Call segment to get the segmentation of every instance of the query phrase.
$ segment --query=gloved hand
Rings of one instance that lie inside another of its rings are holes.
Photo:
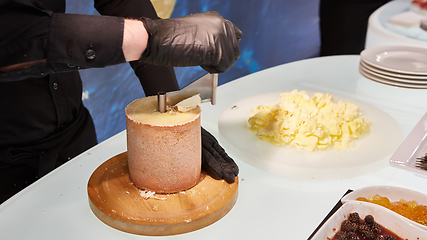
[[[238,166],[228,155],[225,151],[219,144],[213,135],[212,135],[204,129],[202,127],[201,131],[202,139],[202,169],[215,179],[223,179],[229,183],[233,183],[235,180],[235,176],[237,176],[239,172]]]
[[[143,62],[161,66],[183,67],[188,66],[200,66],[207,71],[211,73],[220,73],[228,70],[240,56],[239,42],[242,36],[242,32],[232,23],[224,18],[217,12],[211,11],[209,12],[194,14],[178,18],[152,20],[148,18],[140,18],[149,34],[147,47],[140,59]]]

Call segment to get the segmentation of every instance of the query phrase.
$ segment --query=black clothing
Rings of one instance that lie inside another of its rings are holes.
[[[74,71],[80,68],[102,67],[125,62],[122,50],[122,45],[124,22],[124,18],[116,17],[69,14],[64,14],[65,6],[65,1],[56,0],[42,1],[18,0],[5,0],[0,6],[0,25],[1,29],[0,52],[0,67],[8,66],[20,63],[47,59],[47,62],[25,70],[13,72],[0,73],[1,82],[26,79],[30,77],[38,78],[53,73]],[[47,8],[52,5],[52,9]]]
[[[320,56],[350,54],[359,54],[365,47],[365,41],[367,30],[369,16],[377,9],[381,6],[390,1],[391,0],[321,0],[320,3],[319,15],[320,19],[321,45]]]
[[[0,67],[46,59],[46,62],[27,69],[13,72],[0,72],[0,107],[1,111],[0,118],[0,203],[55,168],[96,144],[96,136],[92,118],[82,102],[82,84],[77,69],[100,67],[125,62],[122,50],[124,17],[144,17],[158,18],[149,0],[95,0],[95,6],[100,13],[113,16],[93,16],[73,14],[65,14],[65,0],[2,0],[0,5]],[[149,94],[160,91],[178,90],[178,85],[172,68],[156,67],[138,62],[130,63],[139,77],[143,77]]]
[[[54,74],[41,78],[10,82],[0,83],[0,93],[4,100],[0,101],[0,107],[4,113],[0,117],[0,170],[0,203],[47,173],[82,152],[93,146],[97,143],[95,130],[91,116],[82,103],[81,99],[82,87],[78,72]]]

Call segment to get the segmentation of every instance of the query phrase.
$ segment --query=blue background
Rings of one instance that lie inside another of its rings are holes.
[[[219,85],[223,84],[243,76],[278,65],[294,61],[318,56],[320,47],[319,17],[318,13],[319,7],[319,0],[189,0],[177,0],[171,17],[179,17],[194,13],[203,12],[213,10],[218,12],[223,16],[231,21],[243,31],[243,37],[240,43],[241,57],[230,70],[219,75]],[[83,102],[91,113],[95,123],[99,143],[126,129],[124,108],[133,100],[145,96],[141,86],[129,65],[125,63],[100,69],[89,69],[80,71],[83,82]],[[175,68],[175,71],[181,88],[204,74],[204,70],[198,67]],[[67,1],[67,12],[71,13],[92,14],[98,14],[93,7],[93,3],[86,0]]]

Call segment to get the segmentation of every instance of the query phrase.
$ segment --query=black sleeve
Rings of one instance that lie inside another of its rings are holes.
[[[143,16],[154,19],[158,17],[150,0],[95,0],[95,6],[102,16],[56,13],[52,12],[53,6],[46,7],[36,1],[24,0],[5,0],[0,3],[0,52],[0,68],[20,63],[31,62],[46,59],[46,61],[33,67],[19,71],[0,73],[0,82],[14,81],[34,77],[41,77],[53,73],[72,71],[81,69],[107,66],[125,62],[122,47],[124,18],[139,18]],[[135,61],[131,64],[143,87],[146,95],[153,95],[160,91],[170,91],[179,89],[173,68],[159,67]],[[60,12],[66,9],[54,9]]]
[[[0,82],[19,80],[31,77],[38,77],[53,73],[71,71],[86,68],[102,67],[125,62],[122,47],[124,21],[123,17],[85,15],[58,13],[54,13],[35,1],[25,0],[5,1],[0,6],[0,48],[0,68],[16,64],[46,59],[47,61],[30,68],[18,71],[0,73]]]

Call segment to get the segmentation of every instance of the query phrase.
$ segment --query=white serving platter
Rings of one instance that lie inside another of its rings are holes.
[[[314,179],[343,179],[358,176],[379,170],[387,165],[390,157],[396,150],[403,140],[403,135],[400,125],[389,115],[380,109],[364,102],[346,97],[334,95],[336,101],[340,100],[357,104],[364,117],[371,121],[371,132],[367,135],[355,140],[355,146],[341,151],[333,150],[317,150],[312,152],[288,146],[280,147],[260,139],[246,127],[248,119],[251,115],[251,110],[262,104],[272,104],[278,101],[281,92],[273,92],[254,96],[238,101],[227,108],[221,115],[218,124],[221,136],[227,143],[227,151],[241,160],[259,169],[276,174],[290,177]],[[306,91],[308,95],[312,96],[313,92]]]

